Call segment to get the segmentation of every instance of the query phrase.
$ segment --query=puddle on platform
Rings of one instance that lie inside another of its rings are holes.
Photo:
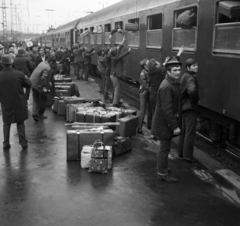
[[[237,189],[231,184],[223,178],[217,174],[212,173],[212,174],[205,170],[194,169],[193,171],[197,177],[203,181],[213,184],[216,188],[219,193],[228,200],[233,203],[236,204],[240,205],[240,191]]]

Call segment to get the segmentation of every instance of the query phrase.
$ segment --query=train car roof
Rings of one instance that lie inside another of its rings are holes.
[[[72,21],[68,23],[57,28],[52,32],[55,33],[62,32],[64,31],[68,31],[75,28],[78,23],[80,19],[80,18],[77,19]]]
[[[119,2],[103,9],[84,17],[79,20],[77,26],[76,24],[77,29],[79,29],[89,24],[95,24],[105,20],[110,19],[121,16],[133,13],[137,13],[137,12],[152,8],[173,2],[178,2],[182,0],[136,0],[132,1],[128,0],[123,0]]]

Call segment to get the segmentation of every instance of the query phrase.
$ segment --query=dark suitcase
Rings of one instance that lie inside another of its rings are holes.
[[[79,131],[75,130],[67,130],[67,161],[74,161],[79,160]]]

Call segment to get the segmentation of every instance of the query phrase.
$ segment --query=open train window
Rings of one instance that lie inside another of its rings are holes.
[[[139,45],[139,31],[128,31],[128,35],[127,39],[128,41],[128,45],[132,47],[138,47]],[[130,19],[129,18],[128,23],[137,24],[139,25],[139,18],[133,18],[135,19]],[[126,24],[125,26],[127,26]]]
[[[216,10],[217,14],[216,21],[214,28],[213,43],[213,53],[218,54],[229,54],[240,55],[240,43],[239,39],[240,31],[240,2],[238,1],[220,1],[222,2],[218,2],[216,6]]]
[[[111,30],[111,24],[105,24],[104,28],[105,36],[105,44],[110,44],[110,40],[109,37]]]
[[[97,28],[97,44],[101,45],[102,43],[102,31],[103,33],[102,25],[98,25]]]
[[[89,35],[87,35],[82,39],[84,39],[84,43],[87,44],[89,44]],[[86,28],[83,30],[86,31],[90,29]]]
[[[147,24],[146,41],[146,46],[147,48],[151,48],[160,49],[162,46],[162,13],[158,13],[160,14],[151,15],[147,17]]]
[[[173,50],[177,50],[183,45],[185,46],[187,51],[196,51],[197,41],[197,22],[198,10],[197,6],[190,6],[182,8],[181,8],[174,11],[174,25],[172,39],[172,48]]]
[[[94,44],[94,36],[95,38],[94,31],[94,27],[90,27],[90,44]]]
[[[115,34],[115,44],[120,44],[121,43],[123,38],[123,34],[118,32],[116,33]],[[122,21],[118,21],[116,22],[115,23],[115,29],[119,29],[123,30],[124,29],[123,24],[123,22]]]

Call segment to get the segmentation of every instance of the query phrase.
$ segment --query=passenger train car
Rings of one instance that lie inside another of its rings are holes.
[[[125,66],[126,76],[134,81],[138,80],[141,69],[139,63],[143,58],[156,58],[159,62],[163,62],[167,56],[175,55],[182,45],[186,46],[186,51],[182,54],[181,59],[183,63],[189,58],[196,58],[199,65],[198,79],[200,87],[200,129],[208,134],[213,141],[221,141],[228,144],[228,148],[232,147],[231,143],[236,146],[240,145],[240,104],[238,104],[240,93],[240,78],[239,74],[240,68],[240,0],[171,0],[124,0],[87,16],[79,19],[74,27],[81,33],[88,29],[89,35],[82,39],[77,39],[76,41],[89,48],[94,45],[97,50],[106,46],[114,46],[119,45],[122,39],[122,34],[118,33],[114,34],[110,41],[109,36],[111,30],[118,26],[125,28],[126,24],[133,23],[138,25],[138,31],[126,31],[127,39],[124,50],[129,46],[133,48],[132,52],[125,60]],[[177,25],[177,19],[180,14],[189,9],[194,11],[197,17],[195,26],[188,29],[183,29]],[[102,32],[95,33],[96,27],[101,28]],[[95,55],[93,58],[93,64],[97,64]],[[56,36],[53,40],[54,46],[56,42]],[[184,72],[184,65],[182,69]]]

